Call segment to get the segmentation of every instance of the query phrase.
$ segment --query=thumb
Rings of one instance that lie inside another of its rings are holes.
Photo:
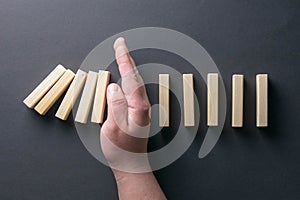
[[[107,90],[107,94],[108,114],[108,121],[113,122],[117,127],[122,129],[122,126],[124,129],[127,125],[128,119],[128,106],[127,101],[124,94],[122,90],[118,84],[113,83],[108,86]]]

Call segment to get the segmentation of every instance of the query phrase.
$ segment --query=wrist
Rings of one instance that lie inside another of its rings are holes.
[[[150,200],[152,199],[163,200],[167,199],[166,198],[159,185],[153,173],[154,172],[136,173],[131,173],[113,170],[115,176],[119,194],[120,199],[133,199],[131,200],[140,199]]]
[[[153,175],[152,171],[147,172],[137,173],[125,172],[114,169],[112,169],[115,179],[117,183],[118,184],[122,182],[126,182],[132,180],[132,179],[136,179],[137,177],[140,178],[146,178],[150,176],[154,176]]]

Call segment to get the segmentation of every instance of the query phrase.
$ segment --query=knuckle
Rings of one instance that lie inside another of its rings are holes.
[[[131,64],[129,60],[127,59],[123,59],[119,61],[118,63],[119,67],[122,67],[120,68],[124,67],[131,66]]]
[[[112,99],[113,106],[114,105],[122,105],[127,104],[126,99],[122,98],[116,98]]]
[[[141,101],[141,102],[136,104],[136,108],[135,106],[137,112],[140,113],[148,114],[150,109],[150,103],[147,101]]]
[[[101,133],[104,134],[108,134],[112,132],[115,132],[117,130],[111,125],[107,125],[107,123],[105,127],[104,125],[101,129]]]
[[[101,131],[104,133],[117,133],[119,130],[119,128],[117,124],[113,122],[107,122],[104,127],[102,127]]]

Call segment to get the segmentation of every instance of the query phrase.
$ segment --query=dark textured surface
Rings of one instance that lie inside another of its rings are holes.
[[[93,0],[25,0],[0,0],[0,85],[1,89],[0,108],[1,113],[0,166],[0,199],[117,199],[117,193],[111,170],[97,161],[86,151],[77,135],[72,118],[65,123],[53,118],[59,103],[43,118],[23,105],[22,101],[36,85],[57,63],[61,63],[75,70],[92,48],[111,35],[132,28],[147,26],[157,26],[175,29],[188,35],[199,42],[211,55],[223,76],[227,92],[229,111],[231,107],[231,73],[245,73],[245,126],[241,129],[231,129],[230,124],[230,112],[228,112],[225,127],[220,139],[213,151],[206,158],[199,160],[197,155],[205,133],[205,112],[202,113],[201,124],[197,138],[187,152],[173,164],[155,173],[161,185],[169,199],[300,199],[300,135],[297,127],[299,122],[300,46],[300,4],[298,0],[283,1],[251,0],[208,0],[166,1],[153,0],[149,1],[133,0],[128,1],[116,0],[99,1]],[[255,128],[255,73],[268,72],[270,79],[269,101],[270,127],[265,129]],[[157,62],[175,66],[189,65],[183,61],[167,53],[152,50],[133,52],[137,63]],[[205,110],[205,86],[201,78],[196,77],[196,91],[200,96],[201,110]],[[151,99],[155,102],[156,86],[150,86],[149,93],[153,94]],[[164,144],[159,141],[150,141],[150,148]]]

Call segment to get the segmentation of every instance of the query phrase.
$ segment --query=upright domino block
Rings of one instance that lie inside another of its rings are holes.
[[[243,125],[243,105],[244,87],[244,75],[234,74],[232,77],[232,127],[242,127]]]
[[[207,119],[207,125],[210,126],[218,126],[218,74],[216,73],[208,73],[207,78]]]
[[[169,74],[159,74],[159,126],[162,127],[169,127]]]
[[[258,74],[256,77],[256,126],[259,127],[267,127],[268,125],[268,75],[266,74]]]
[[[194,108],[194,91],[193,78],[193,74],[183,74],[183,89],[184,107],[184,125],[187,126],[193,126],[195,125]]]
[[[98,73],[91,71],[89,71],[88,74],[87,78],[83,91],[81,98],[76,115],[75,120],[76,122],[83,123],[87,123],[88,118],[92,103],[96,86],[97,81],[98,77]]]
[[[103,120],[106,102],[106,91],[110,78],[110,72],[101,70],[99,70],[98,79],[97,83],[95,96],[94,101],[93,109],[92,113],[91,122],[96,123],[103,123]]]
[[[87,73],[79,69],[76,74],[74,79],[71,84],[63,100],[60,105],[60,106],[55,115],[58,118],[62,120],[66,120],[68,117],[82,89],[86,79]]]
[[[64,92],[66,90],[73,79],[75,75],[72,71],[68,69],[63,75],[55,84],[49,91],[35,107],[34,109],[41,115],[45,115],[47,112],[58,99]]]
[[[63,66],[59,64],[41,83],[29,94],[23,102],[26,106],[30,108],[34,108],[34,107],[40,100],[50,89],[65,72],[66,70]]]

